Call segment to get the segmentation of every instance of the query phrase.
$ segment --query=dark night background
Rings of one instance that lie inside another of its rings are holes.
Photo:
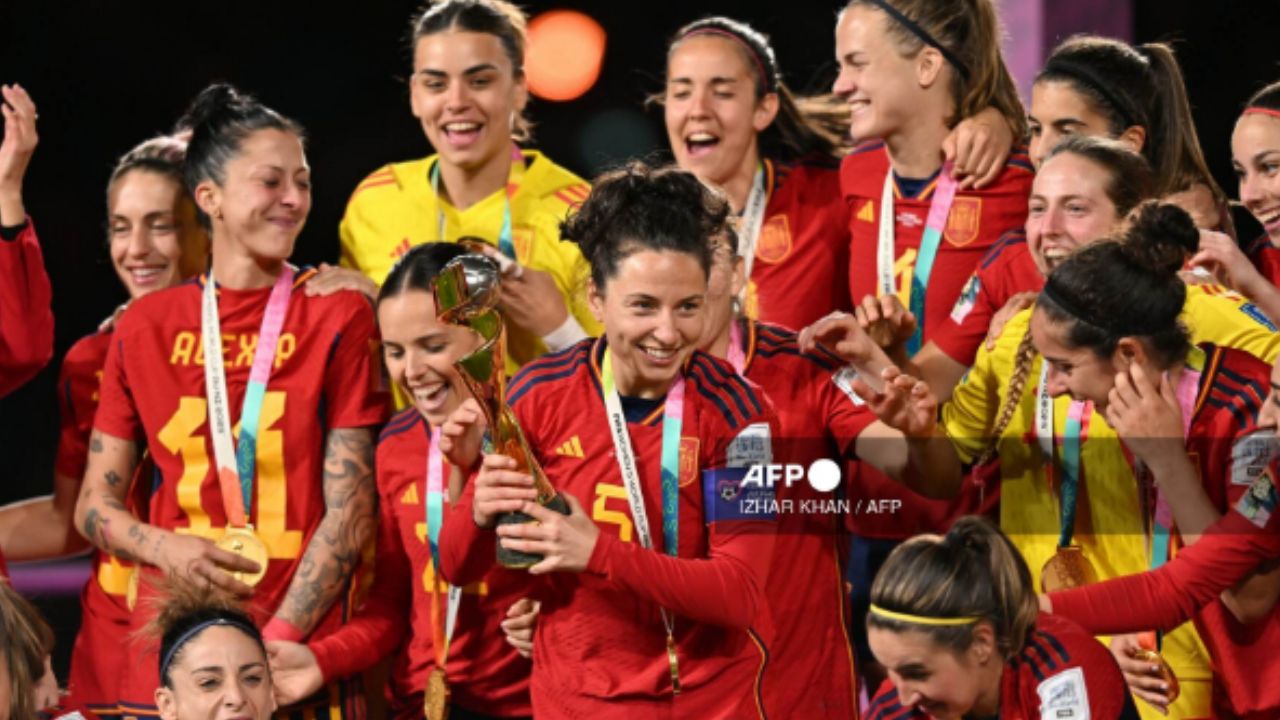
[[[314,172],[314,207],[294,257],[301,264],[337,260],[337,225],[348,196],[360,179],[386,162],[420,157],[430,152],[416,120],[409,113],[404,82],[409,65],[404,39],[416,2],[319,3],[225,0],[215,3],[66,0],[0,0],[0,82],[19,82],[30,91],[40,111],[40,141],[25,187],[26,208],[37,224],[53,286],[57,329],[54,362],[33,382],[0,402],[0,503],[48,492],[57,430],[55,387],[59,358],[75,340],[91,331],[125,297],[104,252],[105,180],[115,158],[141,140],[169,128],[195,93],[213,79],[229,80],[302,123],[309,130],[309,158]],[[789,85],[799,92],[826,90],[833,76],[833,19],[840,2],[807,0],[799,3],[655,2],[644,3],[528,2],[530,14],[552,7],[580,8],[597,18],[609,34],[601,79],[589,93],[570,103],[532,102],[536,146],[576,172],[587,176],[625,157],[666,147],[660,112],[641,108],[643,96],[660,88],[665,40],[681,24],[704,14],[726,13],[769,33]],[[1175,39],[1209,164],[1230,195],[1236,194],[1229,159],[1229,134],[1241,103],[1260,85],[1280,77],[1280,1],[1136,0],[1133,5],[1134,40]],[[60,630],[60,660],[69,648],[78,599],[42,600]]]

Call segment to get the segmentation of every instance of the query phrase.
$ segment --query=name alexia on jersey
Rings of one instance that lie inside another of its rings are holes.
[[[222,333],[222,350],[225,366],[229,369],[251,367],[258,339],[258,333],[253,331],[241,333]],[[172,350],[169,356],[169,364],[177,366],[204,366],[204,358],[202,333],[195,331],[180,331],[174,338]],[[297,346],[296,336],[290,332],[283,332],[279,338],[274,359],[273,368],[278,370],[294,353]]]

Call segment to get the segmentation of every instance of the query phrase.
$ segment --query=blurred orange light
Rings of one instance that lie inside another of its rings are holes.
[[[553,10],[541,14],[532,19],[528,26],[528,43],[525,69],[530,91],[539,98],[555,101],[573,100],[588,91],[598,79],[602,64],[607,34],[594,19],[580,12],[568,10]]]

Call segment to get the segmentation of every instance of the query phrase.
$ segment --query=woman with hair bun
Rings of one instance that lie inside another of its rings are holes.
[[[1074,623],[1055,616],[1039,613],[1029,570],[1011,541],[983,518],[960,518],[945,536],[925,535],[911,539],[894,550],[876,577],[871,590],[872,605],[866,620],[871,649],[890,674],[863,716],[869,719],[996,717],[1015,720],[1049,717],[1128,719],[1138,716],[1116,663],[1101,645]]]
[[[212,257],[209,271],[190,282],[142,296],[117,320],[103,375],[84,482],[75,513],[76,527],[99,549],[144,565],[143,576],[170,575],[254,599],[254,618],[268,638],[298,639],[330,633],[344,621],[351,574],[374,525],[373,430],[384,418],[386,399],[371,346],[376,337],[372,308],[362,296],[349,291],[318,298],[296,290],[312,273],[298,270],[287,261],[310,210],[310,174],[298,125],[228,85],[211,85],[198,95],[181,124],[191,130],[183,172],[203,225],[210,230]],[[136,653],[143,661],[122,669],[119,705],[127,712],[154,712],[154,646]],[[144,443],[157,471],[145,514],[127,508],[128,492]],[[345,685],[301,704],[342,717],[357,710],[361,699]],[[147,612],[134,610],[135,624],[148,621]]]
[[[1187,452],[1150,451],[1151,432],[1172,433],[1166,416],[1140,403],[1141,411],[1126,410],[1118,427],[1106,413],[1135,405],[1135,395],[1155,403],[1149,388],[1159,388],[1163,371],[1189,378],[1203,377],[1199,394],[1183,388],[1176,411],[1184,419],[1196,418],[1184,442],[1200,464],[1204,490],[1189,485],[1170,497],[1182,533],[1193,536],[1227,508],[1247,485],[1231,482],[1233,451],[1249,448],[1268,373],[1266,364],[1245,352],[1223,348],[1249,348],[1274,358],[1275,332],[1257,323],[1230,326],[1241,311],[1199,307],[1218,299],[1183,284],[1176,274],[1200,237],[1189,216],[1175,205],[1146,203],[1123,233],[1124,240],[1089,244],[1064,260],[1053,272],[1076,294],[1088,289],[1088,298],[1072,305],[1096,310],[1087,320],[1046,325],[1052,297],[1012,319],[992,351],[980,350],[975,365],[936,419],[937,401],[926,385],[890,369],[883,395],[855,383],[885,424],[905,434],[911,451],[896,460],[863,458],[891,468],[897,461],[944,493],[960,491],[963,472],[979,467],[962,491],[981,507],[990,481],[998,476],[1000,524],[1032,567],[1034,581],[1053,590],[1065,583],[1130,574],[1169,557],[1151,542],[1156,494],[1151,478],[1129,456],[1152,455],[1160,464]],[[1200,640],[1188,626],[1167,635],[1161,652],[1181,683],[1181,697],[1171,704],[1148,664],[1120,660],[1140,696],[1180,717],[1201,717],[1209,711],[1212,675]],[[814,329],[818,341],[866,339],[848,317]],[[1109,325],[1075,340],[1062,334],[1103,321]],[[1126,635],[1114,648],[1120,655],[1135,651],[1136,639]],[[1162,421],[1156,429],[1133,426],[1134,417]],[[1111,387],[1121,387],[1120,404],[1109,403]],[[1180,464],[1169,484],[1184,480]],[[1237,472],[1249,473],[1246,453]],[[1223,407],[1224,395],[1242,396]],[[852,361],[866,356],[842,351]],[[1235,415],[1237,401],[1247,404]]]
[[[571,509],[566,517],[537,504],[533,481],[506,455],[486,455],[445,524],[440,544],[443,575],[454,585],[481,579],[494,564],[495,545],[543,556],[530,570],[529,591],[542,605],[533,641],[532,702],[535,717],[759,717],[763,712],[758,693],[769,636],[760,626],[772,543],[772,512],[743,510],[737,490],[749,464],[770,461],[777,416],[757,388],[736,374],[732,365],[697,351],[702,338],[712,239],[727,232],[728,203],[688,172],[633,165],[601,177],[578,213],[564,222],[563,237],[578,243],[591,265],[590,302],[606,333],[530,364],[512,382],[507,396],[538,463]],[[523,511],[539,523],[493,527],[496,514]]]
[[[501,308],[508,324],[508,373],[548,351],[562,349],[600,330],[585,303],[587,266],[576,245],[559,242],[558,223],[589,194],[588,184],[538,151],[521,149],[517,144],[529,141],[531,124],[524,115],[529,96],[525,74],[526,18],[520,9],[506,0],[441,0],[427,5],[411,22],[412,73],[409,90],[410,106],[435,154],[421,159],[387,165],[365,178],[354,190],[340,225],[343,270],[335,273],[336,281],[317,279],[317,287],[345,286],[361,289],[372,298],[395,261],[413,246],[428,242],[453,242],[465,236],[483,240],[504,267]]]

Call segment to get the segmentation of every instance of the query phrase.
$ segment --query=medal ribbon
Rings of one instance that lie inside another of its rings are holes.
[[[462,593],[461,586],[447,585],[447,608],[445,620],[441,622],[439,601],[442,583],[440,571],[439,536],[443,520],[444,488],[444,463],[437,436],[431,437],[427,463],[425,504],[426,535],[433,568],[432,608],[433,642],[437,666],[444,673],[454,631]]]
[[[1070,404],[1062,438],[1060,497],[1060,531],[1058,548],[1070,547],[1073,538],[1078,500],[1078,493],[1082,464],[1081,460],[1082,444],[1087,439],[1089,422],[1093,412],[1093,404],[1087,401],[1074,401]],[[1038,386],[1035,421],[1037,437],[1047,468],[1047,475],[1052,476],[1055,470],[1055,453],[1054,402],[1047,390],[1048,360],[1043,360]]]
[[[524,158],[518,146],[513,143],[511,147],[511,164],[507,183],[504,190],[504,199],[503,220],[496,246],[502,253],[512,260],[518,260],[513,242],[513,229],[511,211],[511,198],[516,194],[523,179],[525,168]],[[446,221],[439,192],[440,173],[439,158],[430,170],[431,189],[437,205],[438,229],[438,241],[442,242],[446,241]]]
[[[729,333],[729,337],[727,353],[727,359],[734,368],[738,375],[743,375],[746,364],[745,344],[743,340],[743,330],[739,318],[734,318],[731,322]]]
[[[617,391],[610,351],[606,346],[601,371],[601,381],[606,410],[617,457],[639,541],[644,550],[652,550],[653,544],[639,473],[620,397]],[[678,375],[667,393],[663,414],[661,471],[664,552],[674,558],[678,552],[679,488],[679,449],[683,419],[685,384],[683,375]],[[674,694],[680,693],[679,673],[674,638],[674,618],[666,608],[659,608],[667,636],[667,649]]]
[[[744,260],[744,277],[750,280],[758,241],[768,200],[765,164],[759,163],[755,172],[751,189],[740,219],[738,253]],[[747,291],[745,286],[743,292],[744,298]]]
[[[940,170],[912,276],[907,306],[917,319],[917,327],[907,345],[908,354],[916,354],[923,342],[923,329],[925,325],[925,296],[932,269],[958,186],[952,175],[952,164],[948,161]],[[891,168],[886,175],[881,198],[877,259],[879,295],[896,294],[894,273],[896,246],[896,221],[894,207],[894,176]]]
[[[202,294],[202,336],[206,390],[208,397],[208,420],[212,437],[215,463],[229,526],[242,528],[249,527],[256,462],[256,443],[263,401],[275,358],[278,342],[289,304],[295,272],[293,267],[285,263],[271,291],[259,330],[252,364],[241,412],[241,426],[238,443],[233,442],[215,280],[210,270]]]
[[[1181,375],[1175,392],[1182,416],[1184,438],[1188,436],[1196,402],[1199,383],[1207,359],[1202,349],[1193,347],[1186,360],[1186,366]],[[1158,484],[1155,489],[1156,497],[1152,535],[1151,569],[1157,569],[1169,560],[1170,552],[1171,530],[1174,523],[1172,511]]]

